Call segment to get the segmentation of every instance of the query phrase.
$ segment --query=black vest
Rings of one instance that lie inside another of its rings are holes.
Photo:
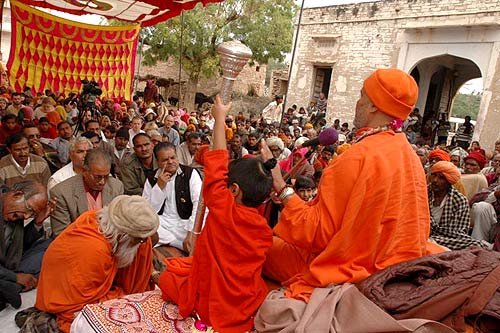
[[[190,194],[190,180],[193,170],[199,171],[188,166],[180,165],[179,166],[182,172],[176,175],[175,184],[175,190],[176,206],[178,214],[181,219],[189,219],[192,213],[193,205]],[[162,215],[164,211],[165,205],[165,200],[157,214]],[[156,178],[155,181],[156,184]],[[154,186],[154,184],[151,185]]]

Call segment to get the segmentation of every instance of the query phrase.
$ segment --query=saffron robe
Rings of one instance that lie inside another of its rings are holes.
[[[286,296],[308,301],[314,287],[325,287],[332,283],[357,282],[386,267],[404,261],[426,255],[426,245],[430,230],[430,220],[425,175],[421,163],[409,144],[404,134],[387,131],[367,137],[336,158],[325,168],[319,185],[317,198],[307,204],[294,194],[286,204],[274,232],[279,238],[275,238],[264,268],[266,275],[284,283],[287,287]]]
[[[44,256],[39,282],[35,307],[39,309],[56,315],[60,330],[66,333],[70,331],[70,327],[75,313],[81,310],[87,304],[98,303],[125,295],[147,291],[153,289],[150,280],[152,268],[152,245],[150,239],[139,247],[133,262],[127,267],[119,269],[117,265],[117,260],[112,254],[111,243],[99,232],[96,216],[96,211],[88,211],[81,215],[75,222],[70,225],[51,243]]]
[[[228,160],[227,150],[215,150],[205,154],[205,173],[203,194],[209,213],[203,230],[197,241],[193,257],[166,259],[167,269],[162,273],[159,283],[164,299],[173,301],[179,305],[180,314],[185,318],[195,310],[202,321],[211,326],[218,332],[242,332],[250,330],[253,326],[253,317],[266,296],[268,289],[261,276],[262,268],[268,250],[272,244],[272,232],[264,218],[258,214],[257,209],[237,204],[227,186]]]

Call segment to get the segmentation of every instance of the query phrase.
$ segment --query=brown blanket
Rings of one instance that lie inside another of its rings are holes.
[[[482,332],[500,332],[500,253],[478,248],[454,251],[424,257],[394,265],[374,274],[357,285],[360,291],[372,301],[397,319],[414,318],[423,318],[442,322],[460,332],[465,332],[465,318],[470,319],[475,328]]]

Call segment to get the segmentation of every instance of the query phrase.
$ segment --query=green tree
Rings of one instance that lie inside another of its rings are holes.
[[[479,111],[481,99],[481,94],[464,94],[458,93],[455,97],[451,114],[454,117],[463,118],[468,115],[473,120],[477,120],[477,116]]]
[[[142,32],[145,42],[149,47],[144,54],[144,64],[153,65],[159,61],[165,61],[172,57],[178,62],[182,61],[183,70],[189,75],[184,104],[189,107],[193,105],[195,95],[200,77],[211,78],[220,73],[219,60],[216,51],[217,44],[232,39],[240,40],[253,51],[253,60],[261,64],[265,64],[272,59],[283,61],[285,54],[290,50],[293,32],[293,18],[297,9],[293,0],[226,0],[221,3],[204,6],[199,5],[192,10],[184,12],[183,50],[181,59],[179,59],[182,18],[179,16],[152,27],[143,28]]]

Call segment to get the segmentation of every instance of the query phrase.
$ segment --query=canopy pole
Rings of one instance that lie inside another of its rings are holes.
[[[144,33],[141,39],[140,46],[139,59],[138,64],[136,77],[135,84],[135,92],[137,92],[138,88],[140,73],[142,59],[143,53],[143,48],[145,35]]]
[[[3,13],[5,0],[0,0],[0,61],[3,61],[2,42],[3,38]]]
[[[295,59],[295,55],[299,38],[299,35],[301,27],[301,23],[303,12],[305,1],[306,0],[302,0],[299,17],[297,29],[293,48],[291,61],[289,69],[287,87],[282,106],[281,118],[280,120],[279,129],[281,129],[285,113],[286,112],[287,112],[286,106],[288,97],[288,93],[291,81],[291,77],[292,73],[293,65]]]
[[[179,61],[179,65],[178,80],[179,84],[178,93],[178,108],[182,107],[181,106],[181,85],[182,66],[183,48],[183,43],[184,27],[185,21],[184,12],[182,9],[181,14],[181,33],[180,40]]]

